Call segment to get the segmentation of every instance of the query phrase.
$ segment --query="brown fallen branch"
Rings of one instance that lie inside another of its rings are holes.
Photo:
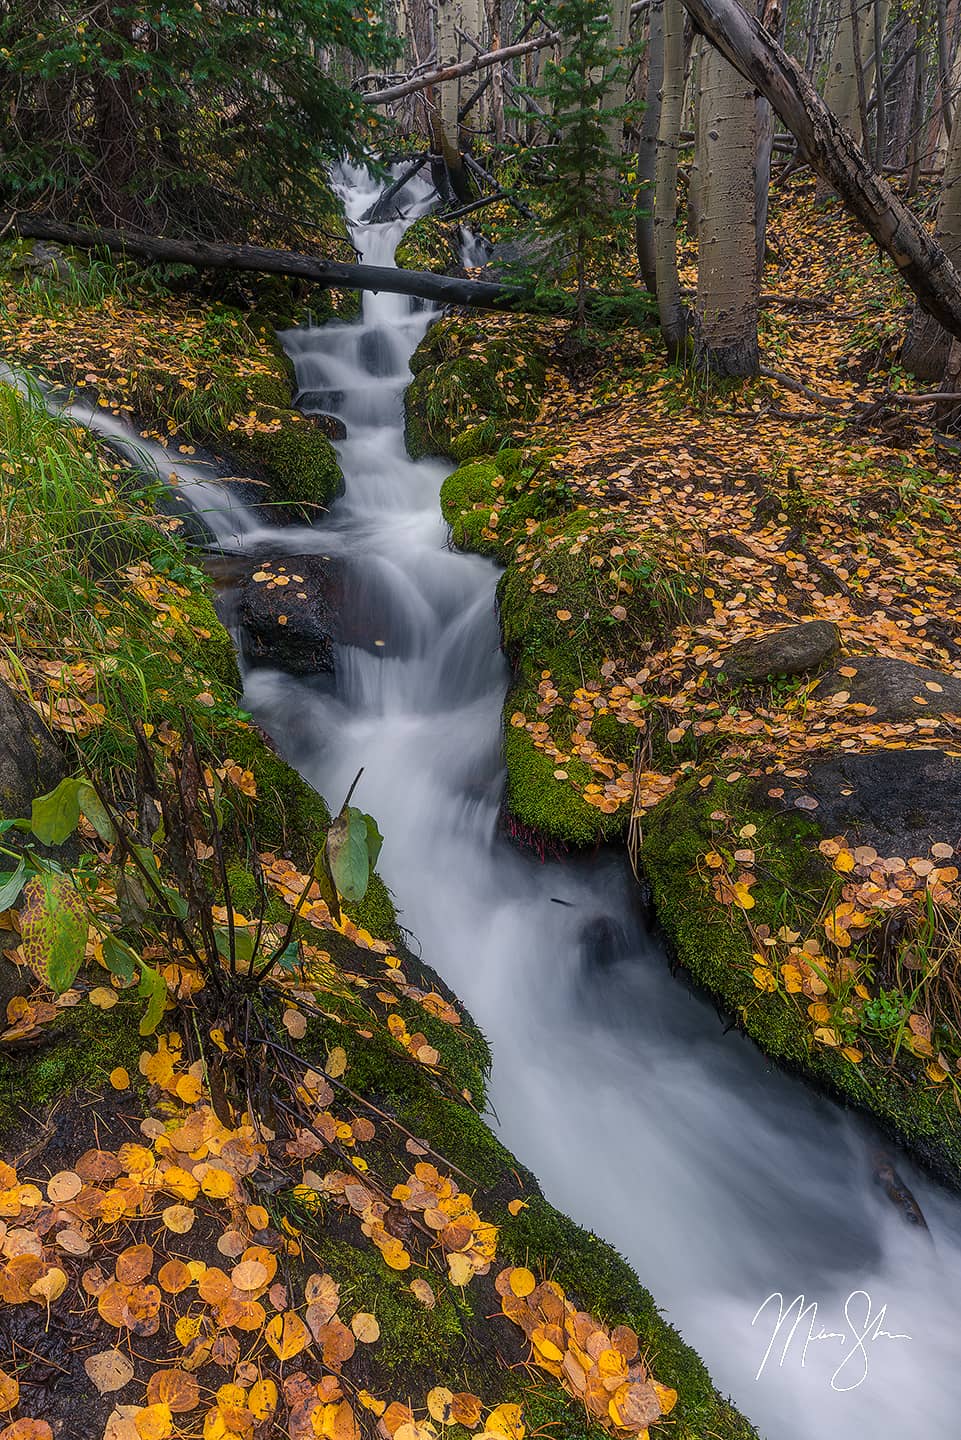
[[[205,269],[275,274],[303,279],[326,287],[369,290],[403,294],[445,304],[463,305],[492,310],[513,310],[545,313],[545,306],[534,305],[526,291],[516,286],[462,279],[426,272],[333,261],[278,249],[245,244],[239,245],[184,240],[107,229],[74,227],[28,212],[0,212],[0,234],[10,232],[87,249],[101,248],[153,262],[183,264]],[[557,314],[565,308],[558,304]]]

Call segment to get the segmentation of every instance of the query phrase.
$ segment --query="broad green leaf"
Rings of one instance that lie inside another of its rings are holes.
[[[66,778],[51,792],[35,799],[32,804],[31,828],[38,841],[44,845],[54,846],[62,844],[75,829],[79,821],[81,810],[81,791],[89,783],[79,778]]]
[[[88,918],[82,900],[68,879],[62,875],[45,872],[32,878],[24,888],[25,903],[20,913],[21,954],[37,975],[50,985],[55,992],[62,993],[70,987],[83,961],[88,928]]]
[[[161,1023],[164,1015],[167,996],[167,987],[163,976],[140,961],[141,978],[137,993],[142,998],[146,998],[148,1002],[146,1011],[140,1022],[139,1032],[143,1037],[153,1034]]]
[[[247,928],[237,927],[234,931],[234,951],[237,961],[243,964],[247,964],[253,959],[256,937],[255,932]],[[217,927],[215,931],[215,939],[218,952],[224,958],[229,958],[230,952],[230,933],[228,927]]]
[[[373,871],[379,857],[383,843],[383,837],[373,817],[366,813],[363,817],[366,822],[368,855],[370,870]]]
[[[341,911],[339,897],[331,873],[325,846],[315,858],[312,873],[322,897],[327,904],[333,919],[338,923],[341,918]]]
[[[298,969],[301,963],[300,943],[292,940],[276,959],[275,963],[284,973],[290,973]]]
[[[19,896],[27,881],[28,873],[25,862],[21,861],[17,869],[12,872],[6,872],[0,875],[0,912],[9,908]]]
[[[108,968],[112,973],[125,982],[129,982],[133,977],[139,964],[139,958],[128,945],[113,934],[109,934],[104,937],[102,945],[103,955]]]
[[[333,880],[341,896],[348,901],[359,901],[365,896],[369,879],[369,865],[367,817],[355,807],[347,806],[334,821],[327,834],[326,852]]]
[[[86,781],[82,781],[79,795],[80,810],[94,828],[100,839],[111,844],[116,838],[116,831],[109,814],[97,795],[92,785]]]
[[[168,886],[162,886],[163,893],[171,913],[180,920],[186,920],[189,914],[189,907],[186,901],[180,893]]]

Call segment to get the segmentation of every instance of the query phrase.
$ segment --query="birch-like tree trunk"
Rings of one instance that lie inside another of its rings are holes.
[[[683,352],[688,335],[688,315],[681,297],[677,263],[677,204],[678,152],[687,65],[687,47],[685,41],[685,16],[680,0],[664,0],[662,35],[662,82],[657,143],[654,201],[655,286],[661,331],[670,358],[674,360]]]
[[[656,266],[654,229],[655,177],[658,148],[664,60],[663,21],[664,0],[653,0],[650,12],[647,49],[648,71],[647,89],[637,159],[638,205],[635,229],[636,250],[640,272],[649,294],[656,295]]]
[[[905,368],[920,379],[940,380],[945,371],[952,339],[937,320],[916,303],[902,349],[901,361]],[[955,266],[961,265],[961,125],[956,120],[953,126],[942,184],[936,227],[936,237]]]
[[[457,83],[440,85],[436,94],[433,134],[435,145],[442,156],[455,193],[462,198],[467,198],[461,151],[458,113],[460,104],[461,84]],[[436,0],[435,23],[436,51],[439,65],[455,63],[461,59],[462,42],[457,33],[458,26],[465,29],[465,6],[461,0]]]
[[[622,53],[630,43],[631,9],[631,0],[610,0],[609,9],[610,43],[612,54],[611,70],[617,73],[607,86],[603,102],[604,107],[614,111],[622,110],[626,102],[628,71]],[[607,143],[612,154],[618,159],[610,168],[605,178],[608,185],[615,191],[619,175],[619,163],[623,150],[624,114],[613,114],[607,121],[605,127]]]
[[[711,45],[702,50],[701,109],[698,142],[701,147],[696,326],[696,358],[700,369],[722,377],[746,377],[757,374],[759,363],[757,330],[759,289],[757,272],[755,210],[755,173],[757,146],[755,90]]]
[[[766,249],[766,238],[775,122],[773,109],[768,100],[759,94],[756,98],[757,160],[755,170],[755,205],[756,261],[759,281],[763,271]],[[786,22],[786,7],[781,0],[758,0],[758,20],[783,45]]]
[[[695,137],[693,156],[688,175],[686,215],[686,227],[689,235],[696,238],[701,207],[701,155],[703,144],[700,137],[701,123],[701,86],[704,57],[708,43],[696,35],[693,41],[689,74],[689,103],[691,115],[691,128]]]

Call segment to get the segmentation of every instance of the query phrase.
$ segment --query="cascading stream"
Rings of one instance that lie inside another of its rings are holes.
[[[672,978],[664,955],[637,918],[636,888],[618,858],[541,865],[499,835],[501,709],[508,679],[495,612],[496,566],[483,558],[451,552],[437,501],[446,466],[407,458],[401,404],[411,355],[433,315],[401,296],[365,294],[360,322],[289,331],[284,337],[306,405],[342,416],[349,433],[337,447],[347,486],[322,528],[267,529],[219,486],[192,492],[225,549],[268,543],[272,552],[336,554],[349,600],[362,608],[370,634],[357,644],[338,646],[336,688],[260,669],[247,675],[246,704],[305,776],[335,804],[363,764],[358,802],[375,813],[386,838],[380,867],[426,957],[463,999],[491,1040],[494,1056],[491,1093],[502,1137],[538,1175],[550,1200],[621,1249],[719,1383],[771,1440],[878,1440],[957,1433],[961,1399],[955,1308],[961,1289],[958,1199],[901,1165],[928,1219],[932,1238],[910,1228],[870,1182],[872,1135],[849,1116],[775,1070],[707,1004]],[[336,181],[364,261],[389,265],[407,222],[434,203],[427,182],[415,177],[403,193],[409,220],[377,225],[359,223],[380,189],[365,171],[344,166]],[[848,1340],[814,1339],[801,1360],[808,1317],[779,1365],[786,1330],[757,1378],[777,1318],[770,1305],[753,1329],[752,1318],[766,1297],[778,1291],[819,1303],[812,1331],[845,1332]],[[882,1330],[913,1337],[866,1339],[867,1375],[852,1330],[863,1331],[865,1300],[847,1297],[864,1290]],[[203,474],[162,449],[152,460],[184,487],[204,485]]]

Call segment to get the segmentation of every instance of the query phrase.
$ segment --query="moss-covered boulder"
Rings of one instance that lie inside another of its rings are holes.
[[[924,992],[938,977],[917,960],[925,905],[922,883],[920,917],[905,906],[892,929],[889,910],[870,918],[865,897],[884,883],[884,860],[899,847],[904,854],[923,853],[941,831],[937,807],[922,818],[916,800],[921,770],[935,763],[922,752],[891,751],[816,762],[802,781],[773,775],[764,781],[689,781],[645,817],[640,858],[656,913],[676,959],[700,985],[716,997],[767,1055],[847,1103],[867,1111],[886,1130],[949,1183],[961,1185],[961,1123],[936,1055],[953,1069],[959,1043]],[[957,796],[958,776],[947,779],[946,795]],[[909,961],[898,977],[898,945]]]
[[[447,455],[462,459],[495,448],[509,439],[515,430],[535,419],[547,377],[547,359],[543,333],[535,323],[519,317],[502,316],[484,324],[453,314],[433,324],[411,361],[414,378],[405,395],[406,434],[408,450],[416,458],[426,454]]]

